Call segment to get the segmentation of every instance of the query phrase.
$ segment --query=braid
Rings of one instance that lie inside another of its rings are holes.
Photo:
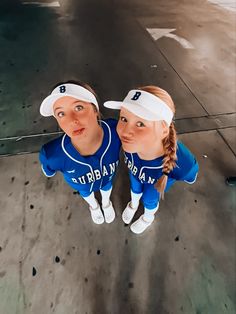
[[[177,140],[176,131],[173,122],[172,122],[169,128],[169,135],[164,139],[163,140],[164,156],[163,163],[163,171],[162,169],[163,174],[157,182],[156,181],[155,187],[158,191],[160,194],[162,199],[164,199],[164,192],[167,184],[169,172],[173,170],[173,169],[176,165],[177,155],[176,156],[177,144]]]
[[[176,131],[173,122],[171,122],[169,129],[169,135],[164,139],[163,140],[164,153],[165,157],[164,158],[163,171],[164,173],[168,173],[171,171],[172,171],[176,164],[175,162],[177,158],[176,153],[176,145],[177,147],[176,140]]]
[[[158,191],[160,194],[162,199],[164,199],[164,193],[168,179],[168,175],[173,169],[176,165],[177,155],[176,156],[177,144],[177,139],[175,127],[172,121],[169,127],[169,133],[167,137],[163,139],[164,156],[163,161],[163,171],[162,169],[163,174],[158,180],[155,185],[155,187]],[[144,86],[137,89],[140,89],[148,92],[158,97],[166,103],[175,114],[175,106],[173,101],[170,95],[164,90],[156,86],[150,85],[148,86]]]

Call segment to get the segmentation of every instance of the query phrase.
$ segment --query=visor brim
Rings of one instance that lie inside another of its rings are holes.
[[[65,96],[72,97],[79,100],[90,103],[94,103],[93,102],[85,97],[80,97],[70,94],[65,94],[67,93],[61,94],[52,94],[45,98],[41,104],[40,109],[40,113],[41,115],[46,117],[50,116],[54,116],[53,106],[57,100]],[[99,104],[95,103],[94,104],[97,108],[99,111],[98,105]]]
[[[135,104],[118,101],[108,101],[104,103],[104,106],[107,108],[120,110],[122,107],[126,109],[132,113],[133,114],[143,119],[150,121],[158,121],[163,120],[163,118],[149,111],[145,108],[139,105],[140,104]]]

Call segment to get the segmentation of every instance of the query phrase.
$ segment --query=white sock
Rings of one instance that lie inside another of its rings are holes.
[[[152,222],[153,221],[155,217],[154,216],[157,211],[159,207],[159,203],[158,206],[156,208],[149,210],[151,209],[144,208],[144,217],[143,215],[144,220],[148,222]]]
[[[94,195],[94,192],[92,192],[89,196],[85,197],[82,198],[89,204],[89,206],[93,209],[94,209],[98,207],[98,203]]]
[[[138,208],[140,199],[142,197],[142,193],[135,193],[131,191],[131,207],[134,209]]]
[[[102,190],[100,190],[100,191],[102,198],[102,205],[103,207],[107,207],[110,203],[110,196],[112,191],[112,187],[111,189],[106,191]]]

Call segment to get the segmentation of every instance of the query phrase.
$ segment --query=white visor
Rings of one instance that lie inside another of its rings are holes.
[[[99,112],[99,107],[96,98],[92,92],[81,86],[74,84],[69,84],[71,83],[67,84],[63,84],[61,85],[56,87],[49,96],[45,98],[41,104],[40,109],[40,114],[43,116],[53,116],[54,114],[53,110],[53,106],[56,101],[62,97],[67,96],[69,96],[77,99],[83,101],[94,104],[97,108]]]
[[[104,104],[105,107],[113,109],[121,109],[122,106],[134,114],[146,120],[153,121],[157,121],[164,120],[169,126],[171,123],[174,115],[172,111],[166,103],[156,96],[148,92],[141,90],[131,90],[128,94],[123,101],[106,101]]]

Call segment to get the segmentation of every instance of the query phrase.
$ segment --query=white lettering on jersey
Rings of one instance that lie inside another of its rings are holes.
[[[138,171],[138,168],[132,164],[132,162],[128,160],[128,159],[125,155],[125,160],[124,160],[127,165],[127,166],[131,171],[133,175],[136,175]]]
[[[130,170],[132,169],[132,165],[131,161],[128,160],[128,164],[127,165]]]
[[[135,165],[132,170],[132,174],[135,175],[137,174],[138,169]]]
[[[156,180],[150,177],[148,177],[148,182],[146,183],[154,184],[155,181]]]
[[[93,176],[91,172],[87,173],[86,175],[88,179],[88,183],[94,182],[93,181]]]
[[[144,173],[140,176],[139,177],[139,178],[141,181],[145,181],[146,180],[145,177],[145,173]]]
[[[102,179],[101,178],[101,174],[99,170],[97,169],[95,170],[94,171],[94,172],[96,180]]]
[[[85,179],[85,177],[83,176],[78,178],[80,182],[80,184],[86,184]]]
[[[109,175],[108,174],[108,172],[104,164],[103,169],[103,176]]]
[[[118,161],[109,164],[109,172],[105,165],[103,165],[102,174],[101,171],[98,169],[94,169],[93,172],[89,172],[84,175],[77,178],[71,178],[71,180],[75,183],[80,184],[84,184],[91,183],[95,181],[100,180],[101,178],[109,175],[109,180],[113,177],[113,173],[114,174],[119,163],[119,160],[116,160]],[[135,168],[137,169],[136,166]]]
[[[110,169],[110,175],[114,173],[116,168],[116,164],[114,163],[110,164],[109,163]]]

